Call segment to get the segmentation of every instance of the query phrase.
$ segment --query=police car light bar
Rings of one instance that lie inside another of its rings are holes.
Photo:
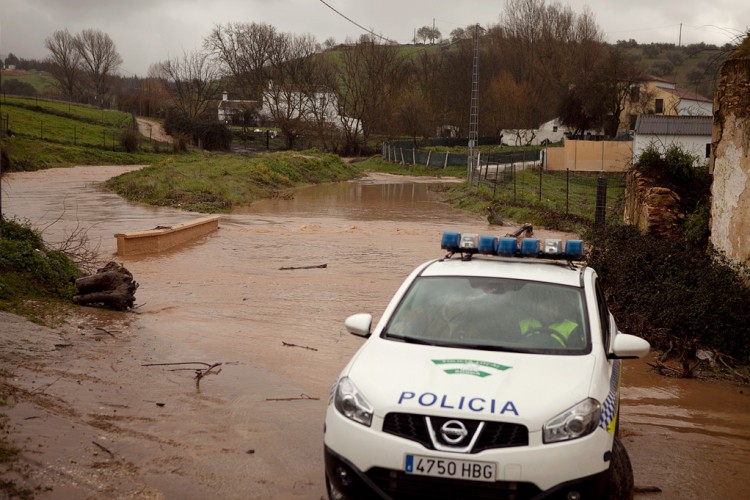
[[[565,241],[560,239],[545,239],[543,242],[535,238],[523,238],[519,245],[517,239],[513,237],[504,237],[482,236],[473,233],[443,232],[441,242],[441,248],[452,253],[493,255],[507,257],[529,257],[574,260],[580,260],[583,255],[583,241],[575,239]]]

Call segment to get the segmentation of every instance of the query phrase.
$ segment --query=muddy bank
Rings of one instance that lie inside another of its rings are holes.
[[[454,211],[426,184],[369,181],[300,190],[294,199],[265,201],[223,218],[218,232],[184,247],[153,256],[121,259],[140,284],[136,309],[126,314],[83,308],[52,330],[0,316],[0,362],[9,376],[2,379],[12,437],[23,449],[18,471],[2,475],[39,490],[38,498],[297,498],[319,498],[323,495],[322,424],[330,385],[362,340],[344,332],[342,320],[353,312],[372,312],[377,317],[405,275],[422,261],[440,256],[439,235],[445,229],[503,234],[513,228],[490,227],[482,219]],[[621,427],[639,485],[659,487],[662,493],[642,498],[748,498],[750,488],[743,479],[750,461],[750,401],[744,389],[725,384],[665,379],[652,373],[645,362],[626,362]],[[2,195],[7,209],[43,228],[65,207],[64,217],[45,231],[48,238],[58,238],[76,224],[85,224],[106,259],[113,257],[115,232],[144,229],[183,221],[192,214],[128,203],[99,190],[96,183],[113,174],[89,168],[11,175]],[[204,377],[196,387],[195,365],[165,365],[186,362],[221,363],[220,372]],[[285,271],[281,268],[322,265],[327,267]]]

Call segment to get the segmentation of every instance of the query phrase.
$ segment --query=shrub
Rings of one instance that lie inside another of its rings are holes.
[[[75,294],[74,280],[82,275],[72,261],[61,251],[51,251],[46,248],[39,233],[31,228],[29,224],[0,218],[2,229],[2,237],[0,237],[0,308],[4,301],[10,302],[22,300],[27,297],[47,297],[69,299]]]
[[[641,234],[632,226],[608,227],[592,237],[592,251],[588,263],[597,270],[608,296],[612,297],[611,308],[622,330],[644,336],[656,349],[672,350],[681,358],[689,357],[697,347],[716,350],[743,363],[750,362],[750,343],[744,333],[750,321],[750,290],[738,272],[723,258],[689,246],[680,241],[669,240]]]
[[[679,145],[674,144],[667,147],[663,153],[652,145],[644,150],[634,163],[634,168],[643,174],[654,179],[661,184],[675,191],[681,198],[680,204],[684,212],[690,213],[696,210],[700,204],[705,202],[710,195],[711,178],[707,167],[695,167],[696,156],[683,150]]]
[[[120,137],[120,144],[129,154],[138,150],[138,136],[137,132],[129,128],[122,131]]]

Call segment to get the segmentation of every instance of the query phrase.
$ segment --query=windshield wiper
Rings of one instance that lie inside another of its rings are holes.
[[[391,334],[386,332],[385,334],[385,338],[403,341],[403,342],[424,345],[428,345],[432,346],[441,345],[433,341],[425,339],[412,337],[408,336]]]

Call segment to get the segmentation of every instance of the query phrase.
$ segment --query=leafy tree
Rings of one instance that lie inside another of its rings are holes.
[[[441,40],[441,33],[439,29],[434,27],[426,26],[422,26],[417,31],[417,39],[421,39],[421,40],[426,43],[428,39],[429,41],[434,44],[435,40]]]
[[[19,62],[19,60],[11,51],[5,59],[4,63],[6,67],[11,66],[11,65],[16,66]]]

